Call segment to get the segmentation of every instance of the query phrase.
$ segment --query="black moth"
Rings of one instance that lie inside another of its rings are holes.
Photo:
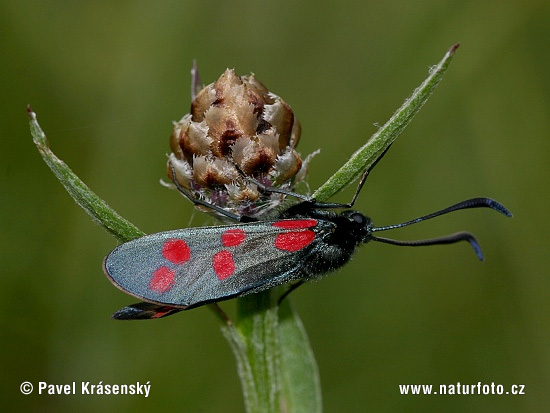
[[[283,297],[305,281],[319,277],[346,264],[360,244],[374,241],[403,246],[419,246],[454,243],[466,240],[473,248],[479,259],[483,260],[481,248],[475,237],[466,231],[436,238],[413,241],[401,241],[376,236],[378,232],[403,227],[461,209],[487,207],[508,216],[512,215],[503,205],[489,198],[475,198],[463,201],[433,213],[399,224],[375,227],[369,218],[357,211],[351,210],[370,171],[383,156],[385,151],[363,175],[351,202],[346,204],[317,202],[314,198],[266,186],[249,177],[262,191],[286,194],[301,200],[280,213],[274,221],[259,221],[251,217],[235,215],[217,206],[194,198],[173,179],[178,190],[195,204],[205,206],[238,222],[230,225],[181,229],[148,235],[120,245],[105,258],[103,266],[105,274],[120,289],[145,301],[122,308],[112,316],[116,319],[149,319],[165,317],[180,311],[265,290],[280,285],[293,283]],[[346,209],[341,212],[333,212],[334,209]]]

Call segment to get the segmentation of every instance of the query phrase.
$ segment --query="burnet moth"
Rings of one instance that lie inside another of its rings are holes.
[[[147,235],[122,244],[114,249],[104,260],[103,267],[106,275],[119,289],[144,301],[123,308],[112,316],[116,319],[150,319],[164,317],[183,310],[263,291],[280,285],[293,283],[284,295],[305,281],[318,278],[346,264],[360,244],[373,241],[402,246],[419,246],[445,244],[467,241],[473,248],[478,258],[483,261],[483,255],[479,244],[472,234],[464,232],[424,240],[402,241],[380,237],[376,233],[406,226],[462,209],[488,207],[510,217],[511,213],[501,204],[491,198],[475,198],[466,200],[430,214],[403,223],[378,227],[374,226],[370,218],[357,211],[351,210],[370,171],[383,156],[386,150],[362,176],[351,202],[346,204],[317,202],[314,198],[266,186],[249,177],[262,191],[280,193],[297,198],[301,201],[280,212],[276,219],[269,221],[260,221],[248,216],[239,216],[194,197],[173,180],[178,190],[195,204],[205,206],[235,221],[233,225],[226,225],[180,229]],[[333,212],[334,209],[346,209],[341,212]]]

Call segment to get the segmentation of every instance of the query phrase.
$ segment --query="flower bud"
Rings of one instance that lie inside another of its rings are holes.
[[[272,93],[252,75],[239,77],[232,69],[227,69],[218,80],[199,91],[191,104],[191,113],[184,116],[179,122],[175,122],[170,141],[172,152],[169,156],[168,173],[170,179],[174,179],[194,197],[216,205],[238,215],[246,214],[257,218],[272,211],[284,200],[284,195],[262,191],[246,177],[250,177],[265,185],[291,190],[298,181],[304,179],[308,162],[303,163],[295,148],[300,138],[301,128],[290,107],[283,99]],[[194,68],[195,80],[199,78]],[[172,167],[176,176],[172,178]],[[196,90],[195,82],[192,88]]]

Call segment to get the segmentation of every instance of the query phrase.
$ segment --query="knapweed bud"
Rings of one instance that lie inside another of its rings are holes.
[[[239,77],[232,69],[227,69],[217,81],[203,88],[196,96],[191,105],[191,113],[184,116],[179,122],[175,122],[170,141],[172,152],[169,156],[168,173],[170,179],[174,179],[194,197],[213,204],[239,215],[245,214],[257,218],[269,213],[283,201],[284,196],[262,191],[246,177],[250,177],[266,185],[291,190],[298,181],[304,179],[307,166],[295,149],[300,137],[301,128],[290,107],[283,99],[272,93],[252,75]],[[172,177],[172,166],[176,176]]]

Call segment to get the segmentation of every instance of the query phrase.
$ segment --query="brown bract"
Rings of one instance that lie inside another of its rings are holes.
[[[278,96],[272,93],[252,75],[239,77],[232,69],[227,69],[217,81],[203,88],[192,102],[191,112],[175,123],[170,142],[172,151],[168,161],[173,165],[178,183],[190,191],[192,195],[237,213],[252,212],[253,215],[281,200],[281,194],[262,193],[247,177],[252,177],[266,185],[292,189],[298,176],[303,179],[305,173],[301,158],[295,149],[300,137],[301,129],[289,105]],[[172,180],[172,172],[168,167],[168,174]]]

